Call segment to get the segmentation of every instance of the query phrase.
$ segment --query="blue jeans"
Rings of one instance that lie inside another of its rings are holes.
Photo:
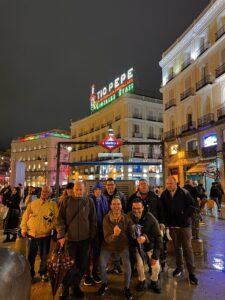
[[[124,287],[129,288],[130,284],[131,272],[131,267],[130,263],[129,252],[128,248],[120,252],[105,250],[107,249],[102,248],[100,256],[100,271],[102,282],[103,283],[107,284],[107,274],[106,269],[108,261],[112,253],[114,253],[118,254],[121,258],[123,263],[124,271]]]
[[[35,259],[37,255],[38,250],[39,248],[40,258],[41,260],[39,268],[39,274],[42,275],[46,274],[47,272],[47,267],[46,263],[47,261],[47,257],[49,253],[50,248],[51,236],[46,236],[48,237],[43,237],[39,238],[29,237],[28,242],[28,259],[30,266],[31,277],[34,277],[35,275],[35,268],[34,270]]]

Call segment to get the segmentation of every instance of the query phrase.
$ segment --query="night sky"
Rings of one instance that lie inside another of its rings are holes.
[[[138,88],[149,91],[158,91],[161,83],[161,71],[159,64],[162,54],[183,32],[194,20],[211,0],[81,0],[0,0],[0,150],[9,147],[12,139],[26,134],[39,132],[55,128],[69,130],[70,120],[75,121],[90,114],[89,101],[91,83],[96,83],[96,90],[99,90],[131,67],[135,68]]]

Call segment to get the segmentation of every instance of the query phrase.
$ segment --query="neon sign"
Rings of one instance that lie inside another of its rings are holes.
[[[31,135],[29,135],[22,137],[18,138],[18,141],[21,142],[29,141],[34,140],[50,137],[54,137],[70,139],[71,137],[69,135],[62,132],[48,131],[50,132],[44,132]]]
[[[131,68],[125,73],[124,73],[119,77],[118,77],[113,81],[108,84],[109,85],[102,88],[102,89],[95,93],[95,85],[92,85],[91,90],[90,100],[91,112],[94,112],[102,108],[110,103],[125,93],[129,93],[134,91],[134,89],[133,68]]]

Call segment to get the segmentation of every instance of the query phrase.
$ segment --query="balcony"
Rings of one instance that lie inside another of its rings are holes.
[[[192,88],[190,88],[184,91],[184,92],[180,94],[180,100],[182,101],[188,97],[194,95],[194,89]]]
[[[204,43],[196,52],[197,53],[197,57],[199,57],[209,48],[209,44],[208,43]]]
[[[175,129],[171,129],[171,130],[164,133],[164,139],[169,139],[175,137]]]
[[[183,62],[181,66],[181,71],[185,70],[191,63],[192,62],[191,58],[189,58]]]
[[[200,89],[209,84],[212,84],[213,83],[213,79],[212,75],[209,74],[207,75],[202,79],[196,83],[196,91],[200,90]]]
[[[187,123],[182,125],[181,128],[181,134],[191,131],[196,130],[196,123],[192,121],[193,122],[189,122]]]
[[[168,75],[166,82],[167,83],[172,80],[175,76],[175,74],[176,73],[172,72]]]
[[[225,25],[224,25],[220,28],[219,29],[215,34],[216,38],[216,41],[222,37],[224,35],[225,31]]]
[[[225,116],[225,106],[223,106],[223,107],[217,110],[217,116],[218,120],[223,119]]]
[[[115,117],[115,121],[117,121],[121,119],[121,117],[122,116],[118,115]]]
[[[160,140],[161,139],[160,135],[153,134],[149,134],[148,137],[148,139]]]
[[[212,113],[208,113],[210,114],[207,114],[203,116],[200,118],[198,118],[198,127],[201,128],[199,127],[204,127],[210,124],[214,123],[214,114]]]
[[[134,152],[133,156],[139,158],[144,158],[144,153],[138,152]]]
[[[132,137],[139,138],[143,138],[143,134],[139,132],[134,132],[132,136]]]
[[[201,149],[202,153],[202,157],[206,158],[207,157],[213,157],[217,156],[217,146],[215,145],[216,146],[205,147]]]
[[[142,115],[139,113],[134,113],[133,116],[133,118],[138,119],[142,119]]]
[[[223,74],[225,73],[225,63],[223,64],[216,69],[216,78],[217,78]]]
[[[165,110],[167,110],[172,107],[175,107],[176,105],[176,100],[175,99],[171,99],[166,103],[165,104]]]

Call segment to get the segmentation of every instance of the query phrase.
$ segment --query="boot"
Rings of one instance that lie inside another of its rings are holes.
[[[4,241],[3,239],[3,243],[7,243],[10,242],[10,235],[7,234],[6,238],[5,239]]]

